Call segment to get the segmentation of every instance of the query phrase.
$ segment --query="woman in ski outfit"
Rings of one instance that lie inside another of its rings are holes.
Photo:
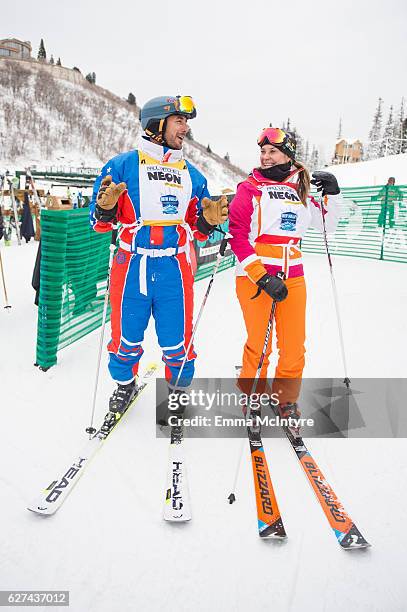
[[[285,416],[299,416],[297,404],[304,364],[306,293],[300,241],[309,227],[322,231],[323,227],[320,203],[309,195],[310,179],[307,169],[295,159],[296,143],[293,135],[278,128],[265,128],[257,139],[260,147],[260,166],[252,171],[246,180],[239,184],[236,195],[230,206],[230,245],[238,260],[236,284],[236,292],[243,313],[247,334],[239,383],[244,392],[249,393],[258,367],[265,340],[265,336],[273,299],[277,302],[275,314],[275,325],[279,355],[272,392],[279,392],[280,402],[280,415]],[[326,172],[314,172],[312,183],[316,184],[324,199],[324,216],[326,229],[329,233],[335,230],[339,217],[340,191],[335,176]],[[260,376],[266,379],[271,347],[270,338]],[[263,391],[266,385],[264,379],[256,391]]]

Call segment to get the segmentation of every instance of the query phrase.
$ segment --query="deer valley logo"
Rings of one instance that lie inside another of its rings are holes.
[[[282,212],[280,222],[280,228],[281,230],[290,231],[295,231],[296,227],[297,219],[297,213],[290,211],[284,211],[286,212]]]
[[[165,214],[177,214],[178,210],[179,204],[177,197],[173,195],[164,195],[159,198],[161,199],[160,200],[162,205],[162,212]]]

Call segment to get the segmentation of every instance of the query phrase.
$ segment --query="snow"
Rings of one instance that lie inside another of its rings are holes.
[[[333,172],[337,178],[341,187],[352,187],[381,185],[386,184],[389,177],[395,177],[397,184],[407,184],[407,153],[403,153],[367,161],[348,164],[343,164],[333,165],[325,168],[326,171]]]
[[[340,549],[286,439],[266,439],[264,443],[274,485],[288,535],[286,543],[264,542],[258,538],[249,450],[245,441],[235,505],[227,504],[241,441],[234,439],[186,439],[193,518],[189,524],[175,525],[162,521],[168,440],[156,438],[154,423],[154,385],[149,386],[123,424],[112,434],[59,512],[53,517],[41,518],[25,510],[28,503],[70,462],[85,438],[84,428],[88,423],[99,334],[95,332],[59,353],[59,364],[45,373],[35,368],[36,314],[30,282],[37,244],[1,248],[12,310],[0,310],[1,344],[0,378],[2,382],[1,416],[4,431],[0,448],[1,526],[0,589],[69,589],[72,612],[225,610],[242,611],[257,609],[288,611],[337,612],[405,609],[406,594],[404,561],[407,542],[405,527],[406,483],[405,441],[401,439],[310,439],[309,446],[326,477],[363,534],[373,545],[370,550],[346,552]],[[342,313],[350,377],[405,376],[405,342],[403,336],[407,307],[407,286],[399,281],[405,270],[402,264],[336,257],[334,263]],[[235,363],[240,361],[244,338],[243,321],[234,292],[234,271],[225,271],[215,280],[197,336],[197,376],[233,376]],[[342,371],[328,267],[326,257],[304,253],[309,298],[306,376],[342,376]],[[104,351],[98,403],[98,421],[103,414],[113,386],[107,372]],[[161,358],[152,325],[146,333],[144,363]],[[384,278],[393,295],[384,302],[378,291],[378,278]],[[196,307],[200,305],[208,280],[196,283]]]

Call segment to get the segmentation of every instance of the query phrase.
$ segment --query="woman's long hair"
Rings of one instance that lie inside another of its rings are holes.
[[[305,166],[300,162],[296,160],[293,160],[293,165],[299,170],[298,177],[298,184],[297,191],[300,199],[306,207],[307,205],[307,198],[309,194],[310,188],[310,176],[309,172]]]

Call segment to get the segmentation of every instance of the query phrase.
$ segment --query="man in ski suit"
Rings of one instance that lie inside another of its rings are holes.
[[[227,219],[227,201],[224,196],[217,201],[210,200],[206,178],[183,157],[182,146],[189,129],[187,122],[196,116],[195,106],[190,96],[162,96],[151,100],[145,104],[140,113],[141,125],[144,131],[137,149],[114,157],[104,167],[94,186],[90,212],[91,226],[98,232],[111,231],[116,220],[121,223],[119,246],[111,271],[110,294],[112,335],[108,346],[110,375],[119,384],[110,400],[109,411],[119,413],[124,411],[136,392],[135,379],[143,352],[142,345],[145,330],[152,313],[165,365],[165,376],[170,386],[187,387],[193,378],[196,353],[191,345],[183,370],[179,373],[192,334],[193,302],[193,238],[204,241],[217,225]]]

